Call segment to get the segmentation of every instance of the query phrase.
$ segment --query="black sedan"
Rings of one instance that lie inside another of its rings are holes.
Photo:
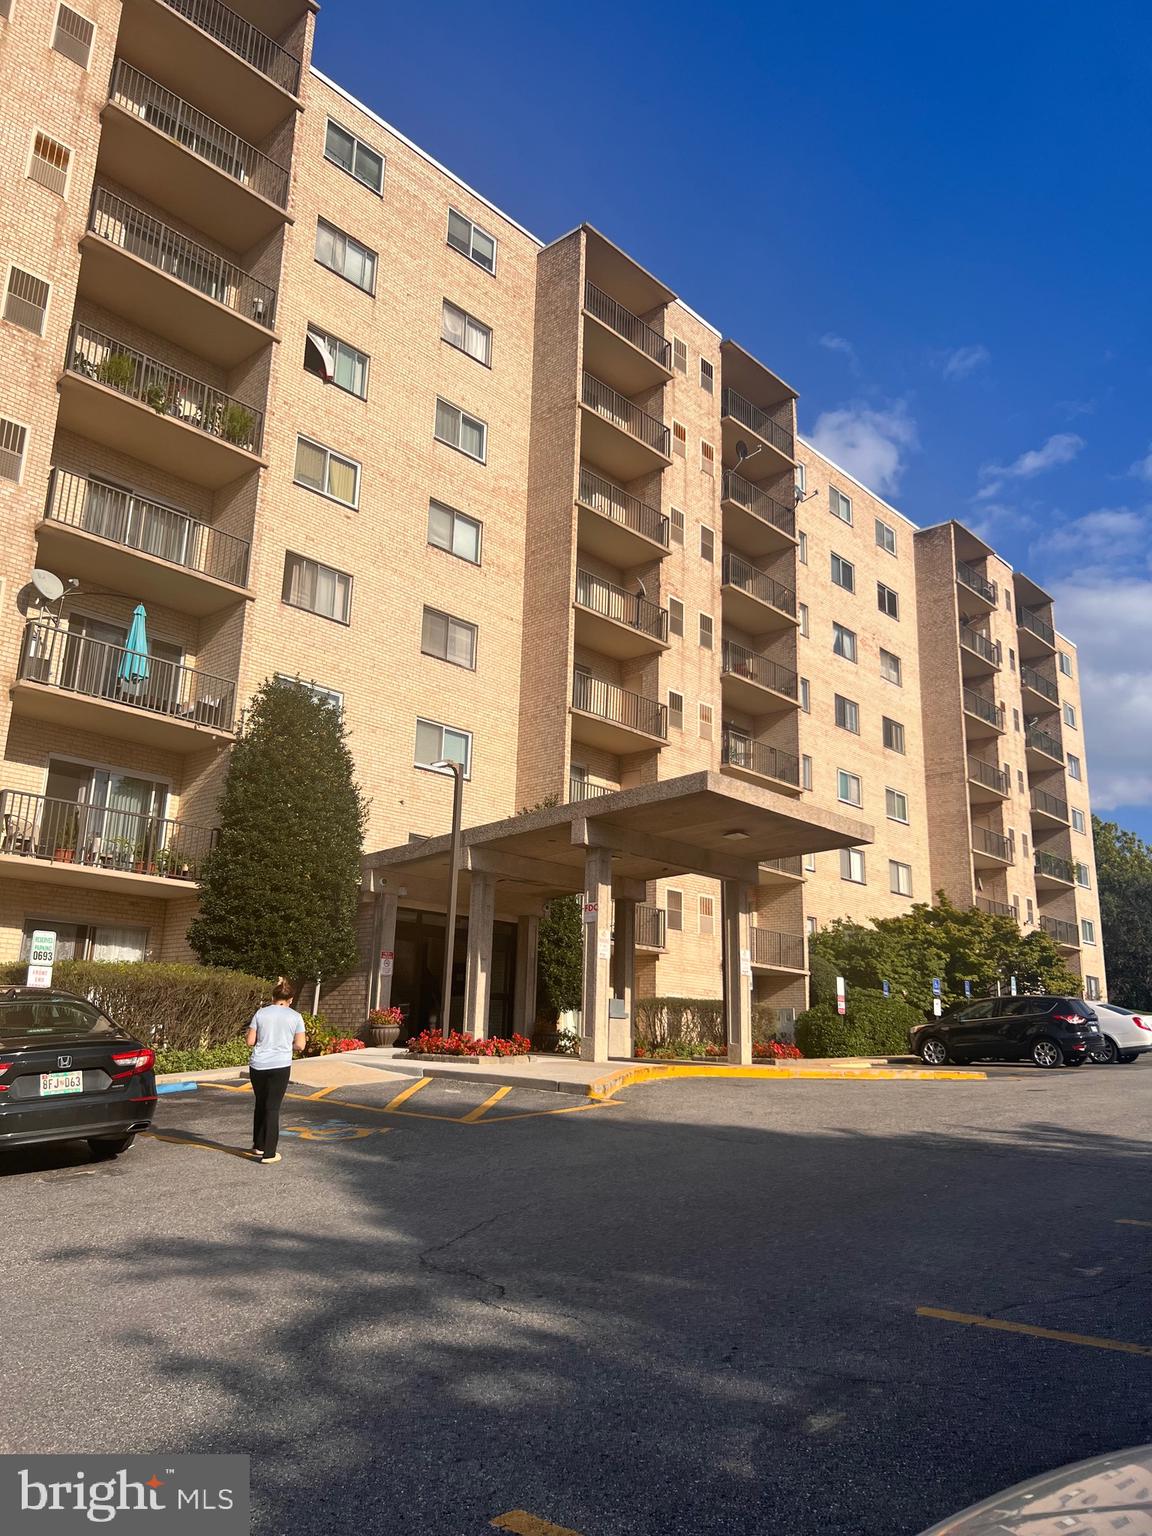
[[[136,1040],[85,998],[59,991],[12,987],[0,992],[0,1150],[14,1146],[69,1139],[85,1139],[96,1156],[113,1157],[130,1148],[136,1133],[150,1127],[157,1100],[153,1050]]]
[[[950,1061],[997,1060],[1012,1061],[1029,1060],[1040,1067],[1078,1066],[1105,1047],[1094,1008],[1078,998],[1046,995],[1000,996],[968,1002],[911,1030],[911,1048],[928,1065],[941,1066]]]

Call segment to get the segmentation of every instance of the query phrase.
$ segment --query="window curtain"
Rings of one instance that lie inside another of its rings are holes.
[[[355,505],[357,498],[357,477],[356,466],[331,454],[328,461],[328,491],[331,496],[348,505]]]
[[[114,926],[96,927],[94,933],[91,958],[97,961],[138,961],[146,958],[147,930],[141,928]]]

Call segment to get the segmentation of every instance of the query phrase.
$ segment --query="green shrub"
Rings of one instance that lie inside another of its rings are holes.
[[[98,381],[109,386],[125,391],[132,384],[135,372],[135,363],[132,357],[126,354],[113,352],[108,354],[99,364],[96,371]]]
[[[163,1049],[157,1052],[156,1069],[157,1073],[176,1073],[208,1070],[214,1068],[246,1065],[249,1058],[249,1050],[243,1037],[228,1043],[194,1050]]]
[[[649,1054],[676,1046],[675,1056],[704,1056],[707,1045],[723,1046],[726,1042],[722,1000],[672,997],[650,997],[636,1000],[634,1006],[635,1043],[644,1047]],[[777,1010],[768,1004],[754,1002],[752,1006],[752,1041],[764,1043],[776,1038],[778,1030]]]
[[[795,1029],[796,1044],[806,1057],[813,1058],[862,1055],[867,1054],[865,1040],[850,1018],[839,1014],[834,1004],[822,1001],[799,1015]]]
[[[820,1002],[799,1016],[796,1026],[796,1042],[806,1057],[878,1056],[907,1054],[909,1049],[909,1030],[923,1020],[920,1011],[900,999],[886,999],[882,993],[853,988],[848,994],[847,1013],[841,1017],[833,1003]]]

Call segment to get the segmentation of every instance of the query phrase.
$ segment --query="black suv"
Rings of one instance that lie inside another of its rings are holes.
[[[911,1030],[911,1047],[927,1065],[940,1066],[950,1061],[993,1060],[1029,1060],[1041,1067],[1078,1066],[1104,1047],[1095,1011],[1079,998],[1036,995],[1032,996],[1001,996],[968,1002]]]

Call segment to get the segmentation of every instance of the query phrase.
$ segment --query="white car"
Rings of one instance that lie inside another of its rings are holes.
[[[1128,1064],[1135,1061],[1141,1055],[1152,1051],[1152,1011],[1136,1012],[1113,1003],[1093,1002],[1092,1006],[1098,1017],[1100,1031],[1104,1037],[1104,1049],[1093,1053],[1091,1060],[1098,1063],[1117,1063]]]

